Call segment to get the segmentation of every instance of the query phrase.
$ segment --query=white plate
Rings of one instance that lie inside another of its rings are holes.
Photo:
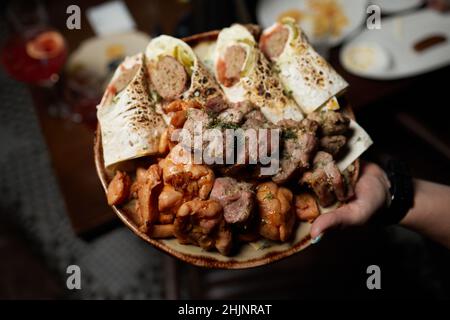
[[[325,38],[319,38],[315,37],[312,31],[312,27],[311,20],[307,19],[303,19],[299,22],[310,40],[314,44],[323,43],[325,42],[331,46],[338,45],[345,38],[361,26],[366,16],[367,0],[335,0],[337,4],[341,7],[345,17],[348,19],[347,25],[343,27],[340,34],[336,36],[332,36]],[[257,15],[258,23],[264,28],[266,28],[273,24],[278,19],[280,15],[288,11],[293,10],[299,11],[307,14],[311,12],[308,5],[309,3],[318,0],[262,0],[258,2]]]
[[[119,58],[136,54],[142,51],[146,46],[150,40],[150,37],[144,33],[135,31],[135,32],[111,35],[100,37],[96,37],[85,40],[69,58],[67,66],[69,69],[74,66],[80,66],[101,77],[106,76],[111,72],[109,64],[116,59]]]
[[[355,38],[342,49],[340,55],[341,64],[349,71],[357,75],[372,79],[385,80],[397,79],[421,74],[441,68],[450,64],[450,15],[439,13],[433,10],[425,9],[413,13],[382,19],[382,28],[379,30],[366,30]],[[384,61],[387,58],[389,62],[387,68],[385,62],[378,64],[384,66],[377,68],[370,68],[364,71],[357,69],[348,63],[348,55],[352,48],[360,46],[366,46],[369,44],[375,48],[376,56]],[[441,35],[447,38],[446,42],[433,46],[421,52],[414,51],[414,44],[431,36]]]
[[[391,14],[409,10],[416,8],[420,6],[424,3],[424,0],[371,0],[370,3],[376,5],[377,5],[381,8],[382,14]]]

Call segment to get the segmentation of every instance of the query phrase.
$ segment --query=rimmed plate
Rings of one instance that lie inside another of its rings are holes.
[[[370,0],[371,5],[372,4],[377,5],[381,8],[381,12],[384,14],[392,14],[401,12],[413,9],[418,7],[422,5],[425,1],[423,0]]]
[[[113,210],[126,226],[132,230],[135,234],[148,243],[162,251],[185,262],[198,266],[210,268],[235,269],[251,268],[268,264],[290,256],[303,250],[311,244],[311,240],[309,234],[311,225],[308,223],[302,223],[298,226],[294,236],[291,242],[283,243],[275,243],[264,240],[251,244],[244,244],[240,246],[237,253],[233,256],[228,257],[215,252],[207,252],[196,246],[190,245],[180,245],[176,239],[153,239],[139,229],[127,215],[125,211],[115,206],[112,206]],[[94,143],[95,161],[97,172],[105,192],[109,183],[112,178],[113,173],[108,171],[104,166],[100,127],[98,126]],[[205,41],[211,41],[218,37],[218,30],[206,33],[197,35],[184,39],[187,43],[193,46]],[[353,184],[357,180],[359,172],[359,160],[354,161]],[[354,115],[349,105],[346,105],[344,109],[345,114],[354,120]]]
[[[391,80],[414,76],[435,70],[450,64],[450,15],[438,13],[434,10],[426,9],[415,12],[382,19],[382,28],[378,30],[366,30],[344,46],[340,53],[340,62],[348,71],[356,75],[377,80]],[[421,51],[414,50],[415,45],[433,37],[439,37],[447,39]]]
[[[263,28],[267,28],[280,18],[280,16],[290,16],[297,20],[311,42],[316,45],[325,45],[334,46],[340,44],[343,40],[351,35],[362,25],[366,16],[367,0],[340,0],[322,1],[323,5],[318,0],[279,0],[275,1],[269,0],[262,0],[258,2],[257,13],[257,18],[259,23]],[[335,34],[328,34],[322,30],[330,26],[335,29]],[[342,22],[333,26],[326,23],[333,20]],[[322,18],[315,16],[316,12],[322,12]],[[327,17],[327,12],[334,12],[332,17]],[[319,6],[319,10],[313,10],[312,5]],[[329,9],[325,6],[334,6]],[[322,6],[323,10],[320,10],[320,6]]]

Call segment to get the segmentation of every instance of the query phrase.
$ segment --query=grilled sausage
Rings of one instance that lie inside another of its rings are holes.
[[[246,58],[246,52],[240,45],[234,45],[227,48],[225,52],[224,57],[218,63],[218,75],[219,81],[226,87],[230,87],[237,83],[240,78],[240,74],[243,68]]]
[[[279,24],[273,31],[268,34],[262,35],[260,41],[260,47],[261,51],[265,54],[267,58],[271,59],[276,58],[282,53],[289,36],[289,32],[287,28]]]
[[[154,67],[150,68],[150,73],[151,81],[159,95],[164,99],[171,100],[179,97],[186,89],[188,80],[188,76],[182,64],[174,58],[170,56],[162,56],[159,60]]]

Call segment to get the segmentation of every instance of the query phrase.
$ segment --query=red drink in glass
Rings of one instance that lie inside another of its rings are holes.
[[[38,29],[28,33],[26,38],[22,35],[13,35],[6,43],[3,49],[1,58],[3,66],[10,75],[17,80],[33,84],[40,85],[57,81],[58,75],[66,60],[68,51],[64,38],[59,32],[52,29]]]

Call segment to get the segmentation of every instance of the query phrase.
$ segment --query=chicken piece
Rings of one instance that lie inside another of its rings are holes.
[[[174,233],[179,242],[183,244],[192,244],[197,245],[206,250],[210,250],[215,247],[221,253],[225,255],[229,254],[231,247],[232,238],[231,233],[225,224],[223,218],[222,207],[219,202],[212,200],[206,200],[194,199],[194,200],[186,202],[179,208],[174,224]]]
[[[158,221],[161,225],[172,224],[173,224],[175,218],[175,214],[171,213],[160,212]]]
[[[188,201],[196,198],[207,199],[214,184],[214,173],[209,167],[192,163],[191,154],[178,144],[170,152],[166,158],[161,160],[159,164],[162,169],[162,175],[165,184],[160,196],[158,205],[161,212],[177,212],[178,209],[182,202]]]
[[[151,230],[150,235],[151,238],[157,239],[166,238],[170,238],[174,237],[174,225],[172,224],[165,224],[163,225],[154,225]]]
[[[340,112],[334,111],[317,111],[319,112],[314,112],[308,115],[308,119],[316,121],[320,126],[320,133],[324,136],[343,135],[348,131],[350,123],[350,119],[344,115]]]
[[[161,136],[158,148],[158,151],[160,155],[164,155],[168,153],[170,149],[175,145],[172,144],[174,143],[170,141],[170,136],[172,132],[171,128],[169,127],[164,130]]]
[[[239,223],[241,224],[247,222],[251,216],[254,204],[254,193],[251,184],[243,182],[239,182],[233,178],[227,177],[222,177],[215,180],[213,188],[211,192],[210,199],[218,201],[223,207],[225,221],[230,224]]]
[[[143,223],[142,218],[139,212],[138,207],[138,203],[137,199],[131,199],[131,200],[124,204],[121,209],[125,212],[128,218],[137,226],[141,226]]]
[[[285,241],[289,240],[293,230],[295,219],[292,203],[293,199],[293,195],[291,191],[283,187],[280,187],[273,182],[267,182],[258,185],[256,195],[259,208],[258,208],[260,220],[260,224],[259,229],[260,235],[268,239],[276,241]]]
[[[141,172],[137,173],[138,188],[137,192],[138,206],[138,211],[141,217],[142,224],[140,228],[142,232],[148,232],[153,224],[157,221],[159,216],[158,205],[158,197],[162,189],[162,175],[161,168],[157,164],[153,164],[146,170],[145,174]]]
[[[169,213],[172,212],[176,213],[176,212],[181,205],[183,201],[183,192],[175,190],[173,186],[166,184],[163,188],[159,196],[158,201],[158,207],[160,211],[161,212],[165,212]]]
[[[172,128],[182,128],[187,119],[188,114],[188,110],[193,109],[200,109],[201,105],[194,101],[175,100],[170,103],[166,104],[162,107],[163,112],[170,117],[170,124]]]
[[[162,108],[164,112],[164,113],[169,114],[173,112],[176,112],[186,110],[193,108],[195,109],[199,109],[202,107],[201,106],[198,102],[190,100],[175,100],[170,103],[163,106]]]
[[[232,233],[230,229],[224,220],[222,220],[217,234],[215,240],[215,247],[221,254],[225,255],[229,255],[230,251],[231,252],[233,241],[232,237]]]
[[[186,197],[186,194],[193,198],[198,197],[202,199],[207,199],[214,183],[214,173],[208,166],[190,163],[192,161],[184,162],[186,159],[185,155],[186,150],[177,146],[172,150],[167,158],[162,161],[163,174],[164,182],[173,186],[177,190],[183,190]]]
[[[125,172],[117,171],[114,177],[108,186],[107,192],[107,196],[108,204],[112,206],[113,205],[120,205],[124,203],[128,198],[130,194],[131,184],[131,180],[129,176]]]
[[[320,214],[319,208],[315,199],[311,194],[307,193],[303,193],[295,196],[295,208],[297,217],[301,221],[313,222]]]

